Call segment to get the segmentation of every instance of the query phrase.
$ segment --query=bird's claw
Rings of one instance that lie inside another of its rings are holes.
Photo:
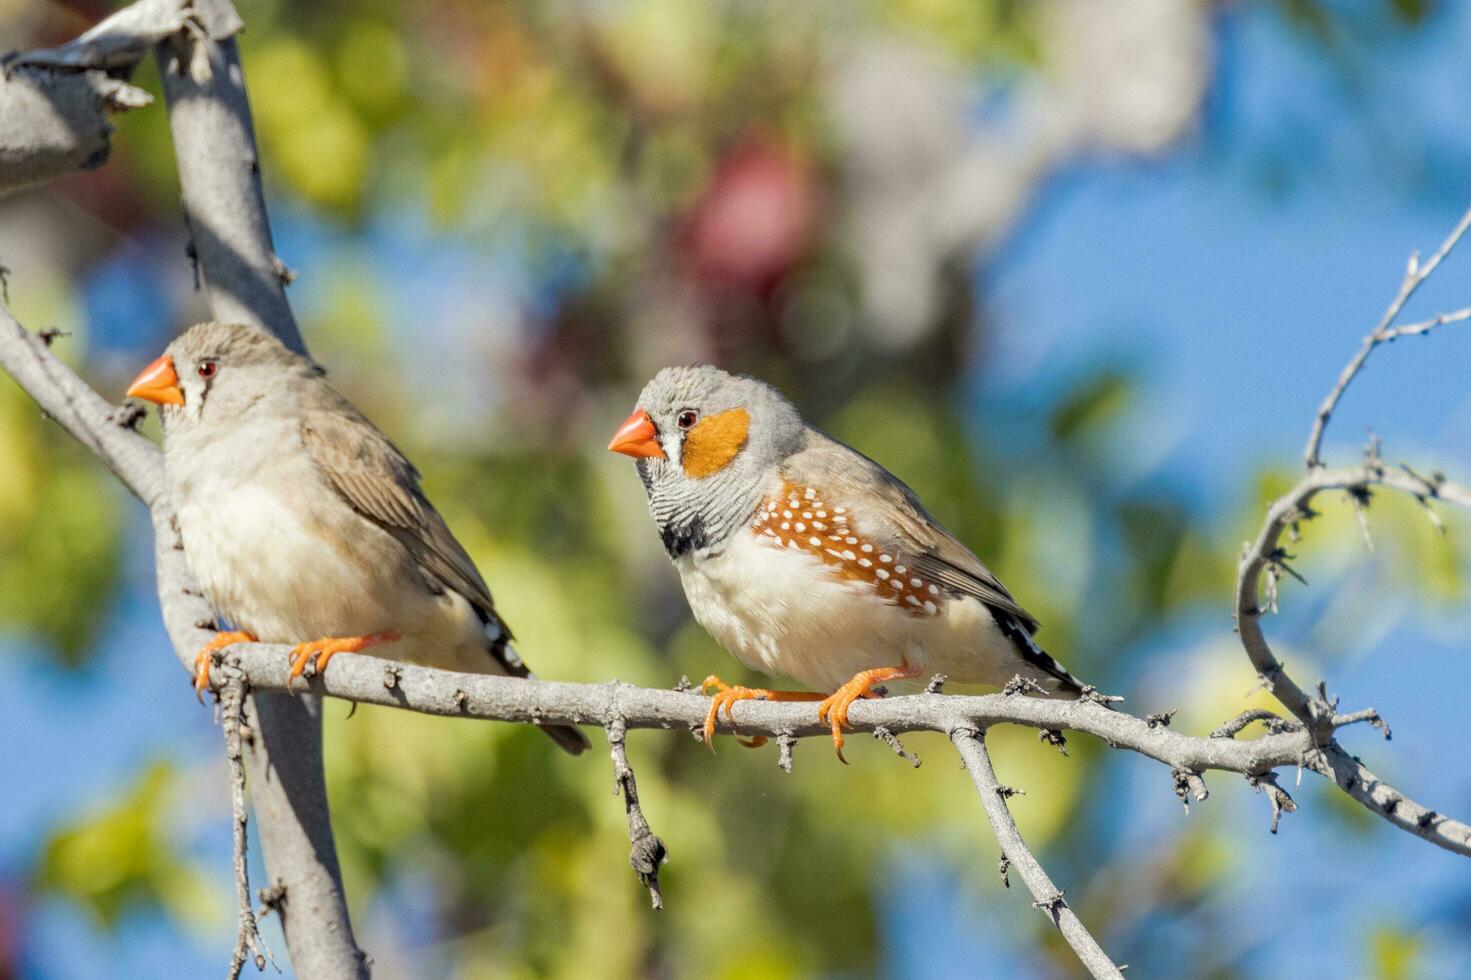
[[[880,697],[872,688],[886,681],[918,676],[918,672],[906,666],[890,668],[883,668],[861,671],[820,703],[818,709],[818,721],[829,724],[837,756],[840,762],[847,764],[843,751],[844,742],[843,729],[848,725],[848,710],[853,702],[860,699],[874,699]]]
[[[378,644],[393,642],[400,638],[396,632],[386,631],[357,637],[329,637],[297,644],[290,653],[291,663],[287,681],[287,692],[294,693],[294,680],[305,675],[309,664],[312,668],[312,675],[318,675],[324,671],[330,659],[338,653],[348,652],[355,653]]]
[[[702,694],[713,688],[716,692],[713,696],[703,727],[704,740],[711,750],[715,751],[713,739],[721,710],[734,725],[733,704],[743,700],[806,701],[821,700],[822,695],[811,692],[780,691],[728,685],[716,675],[710,675],[698,685],[697,690]],[[765,736],[756,736],[748,740],[737,737],[738,743],[747,748],[759,748],[769,741]]]
[[[238,642],[255,642],[257,638],[253,634],[243,631],[223,631],[217,633],[195,656],[193,667],[193,684],[198,702],[202,704],[204,691],[210,687],[210,676],[215,653]]]

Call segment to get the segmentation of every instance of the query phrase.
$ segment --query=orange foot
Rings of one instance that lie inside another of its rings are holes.
[[[356,653],[378,644],[393,642],[400,638],[396,632],[386,631],[365,636],[349,637],[330,637],[298,644],[293,649],[291,655],[291,667],[288,677],[288,691],[292,690],[294,680],[303,675],[310,663],[313,667],[313,673],[319,675],[324,671],[330,659],[337,654],[344,652]]]
[[[891,680],[917,677],[919,672],[907,666],[889,668],[878,668],[859,672],[818,706],[818,721],[830,723],[833,740],[839,760],[847,764],[842,751],[844,740],[842,729],[847,723],[848,710],[852,703],[861,698],[875,698],[879,696],[870,689],[875,685]]]
[[[254,642],[258,639],[249,632],[239,631],[220,632],[196,654],[193,671],[196,694],[199,701],[203,704],[203,693],[209,686],[210,674],[214,653],[233,644],[243,642]]]
[[[723,708],[728,719],[734,722],[732,711],[734,703],[743,700],[798,701],[820,701],[824,695],[813,692],[779,691],[728,685],[715,675],[710,675],[697,688],[702,695],[709,688],[715,688],[717,692],[712,698],[712,702],[704,724],[704,737],[708,746],[714,751],[713,738],[719,712]],[[767,739],[763,736],[758,736],[750,740],[737,739],[744,747],[757,748],[766,743]]]

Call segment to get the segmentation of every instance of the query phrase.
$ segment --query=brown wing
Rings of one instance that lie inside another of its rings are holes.
[[[471,560],[420,488],[420,474],[386,436],[344,400],[329,410],[308,411],[301,422],[302,438],[312,457],[338,492],[361,516],[392,534],[407,550],[432,586],[451,589],[466,597],[488,622],[497,624],[507,640],[511,633],[495,612],[489,589]],[[526,668],[510,653],[508,669],[523,675]]]
[[[300,432],[310,455],[349,505],[360,515],[392,534],[413,558],[430,586],[452,589],[469,600],[486,622],[487,651],[507,674],[516,677],[531,677],[530,671],[510,643],[513,634],[495,610],[490,592],[471,560],[420,488],[420,474],[386,436],[341,396],[328,388],[323,396],[331,400],[326,407],[305,411]],[[575,756],[590,747],[587,738],[574,726],[549,726],[541,729],[564,749]]]
[[[868,535],[907,560],[919,575],[954,593],[973,596],[995,611],[1011,614],[1030,634],[1041,624],[1016,601],[996,576],[970,551],[928,513],[910,488],[874,461],[852,448],[812,429],[806,448],[789,458],[782,472],[790,482],[821,487],[830,500],[850,507]]]

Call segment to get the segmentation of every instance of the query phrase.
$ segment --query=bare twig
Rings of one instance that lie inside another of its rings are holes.
[[[1335,729],[1357,721],[1368,721],[1388,735],[1388,728],[1373,710],[1338,714],[1336,700],[1329,700],[1321,684],[1317,698],[1308,696],[1290,676],[1274,654],[1262,630],[1259,599],[1263,576],[1279,558],[1281,537],[1305,515],[1312,514],[1311,499],[1327,490],[1343,490],[1351,496],[1366,541],[1370,544],[1365,510],[1374,486],[1405,492],[1425,505],[1430,497],[1471,508],[1471,492],[1437,475],[1427,480],[1405,464],[1393,470],[1382,461],[1378,437],[1372,437],[1359,467],[1336,471],[1324,469],[1320,456],[1325,427],[1342,396],[1376,346],[1400,336],[1424,334],[1437,325],[1471,319],[1471,312],[1457,311],[1399,329],[1392,326],[1409,299],[1471,228],[1471,212],[1469,208],[1429,260],[1423,263],[1413,254],[1396,296],[1345,368],[1321,405],[1310,431],[1305,456],[1307,473],[1298,484],[1269,506],[1263,529],[1244,554],[1237,574],[1236,621],[1243,648],[1260,676],[1267,680],[1274,696],[1305,726],[1314,744],[1304,761],[1331,777],[1355,799],[1390,822],[1452,851],[1468,854],[1459,829],[1447,841],[1439,836],[1445,819],[1384,784],[1334,742]],[[1293,809],[1290,799],[1263,774],[1252,778],[1273,799],[1273,830],[1282,811]]]
[[[1301,725],[1282,718],[1268,709],[1258,708],[1247,710],[1213,730],[1208,736],[1212,738],[1233,738],[1253,722],[1262,720],[1272,734],[1279,734],[1285,731],[1301,731]]]
[[[1222,770],[1246,775],[1280,767],[1304,767],[1334,779],[1356,799],[1397,826],[1440,847],[1471,857],[1471,826],[1444,816],[1422,826],[1417,817],[1431,811],[1399,793],[1334,745],[1315,745],[1313,735],[1301,727],[1253,740],[1191,737],[1170,729],[1150,728],[1143,719],[1079,702],[997,695],[935,697],[923,694],[856,702],[848,717],[853,730],[870,731],[880,725],[897,734],[923,730],[948,732],[958,724],[979,729],[1004,722],[1045,730],[1072,729],[1171,766],[1192,771]],[[327,672],[309,682],[312,692],[425,713],[526,723],[602,725],[616,716],[625,719],[626,727],[687,731],[703,724],[709,700],[692,693],[614,683],[579,684],[462,674],[405,664],[396,665],[400,682],[392,692],[383,687],[384,661],[369,656],[344,653],[334,657]],[[752,700],[742,704],[741,732],[779,738],[830,736],[830,728],[820,723],[810,705]],[[228,649],[225,662],[240,665],[256,688],[284,691],[289,667],[288,647],[241,643]],[[722,717],[717,730],[733,734],[733,726]],[[1393,796],[1398,801],[1390,811],[1384,802]],[[463,705],[456,703],[455,692],[464,693]]]
[[[952,730],[950,735],[975,786],[986,814],[1003,852],[1002,874],[1005,880],[1009,868],[1016,868],[1034,899],[1034,907],[1044,912],[1061,933],[1093,977],[1123,978],[1123,974],[1083,925],[1023,840],[1010,813],[983,740],[983,734],[976,729],[961,726]]]
[[[876,726],[872,732],[875,738],[886,743],[898,756],[908,762],[915,768],[919,768],[921,764],[920,758],[904,748],[897,735],[882,726]]]
[[[1338,728],[1357,723],[1366,722],[1372,727],[1381,732],[1386,741],[1391,740],[1393,734],[1388,724],[1374,708],[1366,708],[1358,711],[1345,714],[1335,714],[1330,721],[1334,728]]]
[[[636,778],[627,761],[625,741],[627,728],[624,719],[615,715],[605,725],[605,731],[609,742],[615,775],[615,792],[621,791],[625,802],[631,845],[630,863],[642,884],[648,889],[653,910],[662,909],[663,903],[658,881],[659,867],[669,856],[663,840],[653,833],[639,803]]]
[[[1460,310],[1402,328],[1403,332],[1393,329],[1393,324],[1408,301],[1463,237],[1471,223],[1471,208],[1469,208],[1429,260],[1421,264],[1417,253],[1411,255],[1398,291],[1378,322],[1365,338],[1359,350],[1344,368],[1335,384],[1319,407],[1312,425],[1304,455],[1306,464],[1310,470],[1321,466],[1321,447],[1328,422],[1347,388],[1361,370],[1372,351],[1383,343],[1408,334],[1423,334],[1443,323],[1457,322],[1471,317],[1471,310]]]
[[[1440,326],[1464,321],[1471,318],[1471,306],[1457,310],[1443,313],[1429,319],[1392,328],[1383,332],[1381,343],[1407,336],[1422,335]]]
[[[1327,723],[1321,712],[1315,714],[1309,707],[1312,700],[1287,674],[1266,640],[1261,624],[1262,609],[1258,600],[1263,574],[1288,527],[1306,511],[1314,498],[1325,491],[1344,490],[1359,486],[1378,486],[1416,496],[1424,495],[1422,480],[1400,470],[1367,465],[1335,471],[1316,466],[1290,490],[1269,507],[1264,525],[1256,540],[1246,550],[1238,573],[1236,595],[1237,623],[1243,645],[1259,675],[1269,679],[1272,692],[1292,714],[1311,727],[1319,727]],[[1471,509],[1471,489],[1444,480],[1438,487],[1438,497],[1448,503]]]
[[[620,717],[627,729],[686,730],[704,725],[709,700],[696,693],[641,687],[616,682],[571,683],[458,673],[404,663],[395,665],[369,655],[341,653],[333,658],[326,673],[309,679],[311,693],[434,715],[535,724],[571,724],[605,726]],[[1313,743],[1301,730],[1249,741],[1195,737],[1162,727],[1150,728],[1144,720],[1121,711],[1098,711],[1095,706],[1075,701],[990,695],[937,697],[916,694],[855,702],[848,715],[851,730],[865,733],[881,726],[896,735],[917,731],[948,732],[958,722],[978,728],[1010,723],[1041,730],[1073,730],[1174,767],[1201,771],[1215,769],[1243,774],[1277,766],[1296,766]],[[809,704],[752,700],[741,704],[740,733],[791,740],[832,734]],[[259,692],[285,690],[290,662],[288,646],[242,643],[224,650],[224,663],[239,666]],[[735,735],[735,726],[722,714],[716,731]],[[392,690],[384,686],[385,669],[391,668],[397,680]]]
[[[1278,831],[1279,821],[1283,812],[1296,812],[1297,806],[1288,793],[1278,783],[1275,773],[1269,772],[1260,774],[1247,775],[1247,782],[1255,789],[1267,795],[1271,808],[1271,820],[1269,830],[1274,836]]]
[[[232,816],[233,861],[238,907],[237,936],[228,971],[229,980],[237,980],[246,961],[252,961],[258,970],[264,970],[270,954],[260,933],[251,900],[248,877],[247,846],[248,816],[245,799],[244,731],[247,727],[245,717],[246,681],[238,670],[232,670],[220,694],[221,723],[224,734],[229,775]]]

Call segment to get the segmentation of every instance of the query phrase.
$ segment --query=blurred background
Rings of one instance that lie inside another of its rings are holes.
[[[240,2],[243,55],[279,252],[301,276],[289,292],[309,343],[337,383],[408,451],[544,677],[663,685],[741,669],[691,621],[628,462],[602,447],[657,367],[703,358],[777,382],[812,419],[900,474],[1043,621],[1046,647],[1139,714],[1178,708],[1175,727],[1198,735],[1263,697],[1231,630],[1231,575],[1267,501],[1293,479],[1314,407],[1396,288],[1411,249],[1433,250],[1471,199],[1471,6],[1422,0],[1183,2],[1179,0],[604,0],[600,2]],[[817,741],[800,746],[792,776],[761,752],[639,731],[629,738],[646,810],[672,852],[658,915],[628,869],[625,821],[602,750],[574,761],[528,729],[331,704],[325,734],[334,821],[360,940],[384,977],[1055,977],[1078,969],[1020,887],[1002,888],[994,839],[943,738],[905,738],[927,764],[913,771],[882,746],[854,739],[845,768]],[[6,379],[0,386],[0,977],[213,976],[233,939],[226,771],[211,711],[197,705],[158,621],[145,514]],[[1161,766],[1074,737],[1069,759],[1010,729],[993,750],[1024,833],[1105,947],[1137,977],[1471,976],[1471,881],[1463,861],[1390,828],[1311,777],[1285,783],[1302,806],[1270,837],[1267,800],[1222,774],[1186,816]],[[1298,548],[1309,588],[1289,581],[1270,631],[1295,677],[1385,713],[1396,739],[1345,733],[1367,764],[1432,807],[1471,812],[1471,771],[1460,761],[1467,713],[1467,521],[1448,512],[1442,537],[1413,503],[1377,496],[1370,553],[1345,502],[1330,499]],[[0,256],[21,321],[70,332],[55,347],[110,397],[203,309],[192,283],[162,102],[123,117],[106,167],[0,202]],[[1454,327],[1378,352],[1329,430],[1329,462],[1354,460],[1372,430],[1390,459],[1468,476],[1471,336]],[[110,3],[0,0],[0,49],[58,44],[106,15]],[[1408,312],[1413,318],[1471,302],[1471,253],[1449,261]]]

